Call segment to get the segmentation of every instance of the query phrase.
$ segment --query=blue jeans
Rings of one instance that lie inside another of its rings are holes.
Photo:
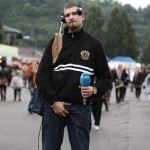
[[[42,150],[61,150],[61,146],[63,141],[64,129],[66,125],[68,130],[68,135],[72,150],[89,150],[90,137],[91,123],[91,106],[89,105],[85,106],[81,105],[73,105],[65,107],[70,113],[67,117],[61,117],[55,114],[53,110],[53,108],[51,108],[49,103],[46,103],[43,108],[42,128]]]

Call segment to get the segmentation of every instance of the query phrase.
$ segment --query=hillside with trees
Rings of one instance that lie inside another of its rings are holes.
[[[118,55],[130,56],[139,61],[146,64],[150,62],[150,58],[146,57],[149,50],[150,40],[150,17],[150,5],[146,8],[142,8],[136,9],[129,5],[123,5],[119,3],[112,0],[77,0],[72,1],[81,4],[85,6],[86,19],[84,23],[84,28],[89,32],[103,41],[106,49],[106,54],[111,58]],[[20,0],[22,1],[14,0],[0,0],[0,43],[2,43],[3,36],[2,31],[2,25],[6,25],[18,29],[22,31],[24,36],[30,36],[30,39],[22,39],[21,44],[34,46],[42,50],[44,50],[46,44],[50,38],[54,36],[54,33],[59,31],[60,17],[63,11],[63,7],[71,1],[67,0]]]

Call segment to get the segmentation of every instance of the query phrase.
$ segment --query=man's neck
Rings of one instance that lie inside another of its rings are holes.
[[[76,32],[81,30],[82,26],[76,29],[72,29],[72,31],[69,27],[68,32],[69,33],[71,33]]]

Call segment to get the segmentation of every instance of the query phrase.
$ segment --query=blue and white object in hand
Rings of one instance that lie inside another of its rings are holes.
[[[86,87],[90,85],[91,81],[91,79],[89,73],[87,73],[85,72],[81,74],[80,78],[80,82],[81,86]],[[83,97],[83,105],[86,105],[86,99],[87,98]]]

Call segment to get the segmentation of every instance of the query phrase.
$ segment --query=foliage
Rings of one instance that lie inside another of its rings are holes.
[[[147,65],[150,64],[150,57],[149,57],[149,53],[150,53],[150,36],[147,38],[147,40],[146,40],[144,45],[143,53],[142,53],[141,59],[143,63]],[[150,35],[150,34],[149,34]]]
[[[2,43],[3,39],[2,26],[1,21],[0,23],[0,43]]]
[[[132,24],[129,19],[128,16],[127,12],[125,11],[120,7],[114,7],[111,13],[111,17],[109,21],[108,20],[107,38],[107,43],[106,45],[107,49],[107,53],[110,57],[114,57],[118,55],[125,56],[130,56],[134,58],[136,58],[137,55],[136,40],[135,32],[132,26]]]
[[[86,17],[84,25],[84,27],[86,30],[88,32],[100,39],[102,39],[102,34],[103,30],[102,29],[104,22],[102,16],[101,8],[99,4],[99,2],[91,2],[88,8],[87,7],[87,12],[91,12],[89,13],[85,13],[87,14]]]
[[[148,38],[150,31],[150,6],[143,9],[136,9],[129,5],[122,6],[121,4],[113,0],[72,0],[73,3],[77,3],[81,4],[85,6],[86,19],[84,25],[85,23],[85,29],[92,34],[102,40],[106,48],[107,55],[110,57],[113,57],[117,55],[129,55],[134,58],[143,58],[138,56],[138,51],[142,55],[145,50],[145,39],[149,39]],[[29,35],[31,38],[28,40],[23,39],[22,43],[36,46],[37,48],[44,49],[46,44],[51,37],[54,36],[54,33],[59,31],[60,20],[60,16],[63,12],[63,8],[70,0],[22,0],[0,0],[0,20],[3,25],[6,25],[17,29],[22,30],[24,35]],[[0,43],[2,40],[2,31],[0,26]],[[4,43],[9,43],[9,41],[5,39]],[[146,42],[149,44],[150,40]]]

